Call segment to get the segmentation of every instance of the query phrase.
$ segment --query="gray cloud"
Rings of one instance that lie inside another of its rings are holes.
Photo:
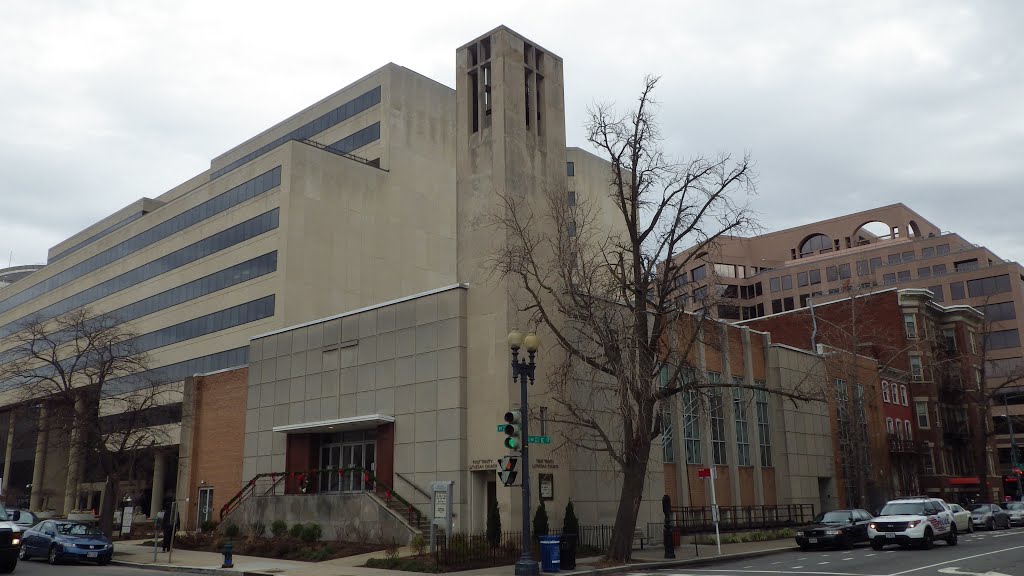
[[[645,72],[664,77],[658,94],[667,148],[677,156],[749,151],[757,162],[760,193],[753,202],[766,229],[777,229],[891,202],[904,202],[938,224],[1013,260],[1024,258],[1017,236],[1017,218],[1024,210],[1024,97],[1024,65],[1016,29],[1024,14],[1018,2],[961,3],[940,1],[831,3],[815,2],[558,2],[539,10],[452,2],[392,2],[387,5],[309,1],[222,3],[62,2],[40,1],[0,5],[0,36],[7,40],[0,57],[5,87],[0,100],[0,255],[14,251],[14,264],[43,262],[48,247],[142,196],[155,196],[203,170],[214,156],[391,60],[450,85],[454,84],[454,48],[502,22],[565,58],[568,144],[583,145],[586,108],[597,100],[631,104]]]

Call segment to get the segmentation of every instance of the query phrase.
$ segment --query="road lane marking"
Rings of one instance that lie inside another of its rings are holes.
[[[678,573],[674,572],[667,576],[706,576],[710,573],[723,574],[723,576],[734,576],[740,574],[769,574],[785,576],[793,576],[794,573],[789,571],[771,570],[755,570],[697,569],[701,574]],[[882,575],[876,575],[857,573],[816,571],[799,572],[799,576],[884,576]],[[801,566],[791,568],[794,569],[804,568]]]
[[[823,561],[825,562],[820,562],[819,565],[825,565],[831,563],[828,561]]]
[[[841,559],[845,561],[853,560],[855,558],[853,557],[848,557],[846,558]]]
[[[887,576],[899,576],[901,575],[946,565],[953,563],[971,559],[1020,549],[1024,548],[1024,546],[1016,546],[1008,548],[1001,549],[964,557],[934,564],[915,568],[899,572],[893,573]]]
[[[947,568],[939,569],[939,573],[946,574],[965,576],[1009,576],[1002,573],[988,571],[983,573],[967,572],[963,572],[959,571],[956,567],[951,567]]]

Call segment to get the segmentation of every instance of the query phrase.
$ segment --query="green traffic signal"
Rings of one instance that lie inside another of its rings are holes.
[[[520,410],[514,409],[505,413],[504,420],[506,423],[503,430],[506,436],[504,440],[504,445],[507,449],[518,450],[522,450],[522,440],[520,436],[520,430],[522,422],[522,416]]]
[[[521,443],[518,437],[507,437],[504,443],[506,448],[513,450],[517,450],[521,449]]]

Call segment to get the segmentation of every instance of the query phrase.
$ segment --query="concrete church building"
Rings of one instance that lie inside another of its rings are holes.
[[[431,480],[454,480],[456,529],[483,531],[487,502],[496,498],[506,519],[518,518],[520,491],[495,485],[495,460],[505,453],[495,426],[519,398],[510,376],[507,334],[513,329],[529,330],[512,300],[515,291],[488,274],[487,260],[506,238],[483,222],[500,204],[499,194],[514,193],[536,202],[549,190],[565,189],[599,204],[608,202],[608,163],[584,151],[566,147],[562,59],[502,26],[458,49],[455,90],[398,65],[388,64],[212,160],[209,169],[155,198],[143,198],[50,249],[48,264],[0,290],[0,336],[9,337],[25,317],[50,317],[81,307],[123,315],[149,343],[154,374],[171,387],[167,442],[147,449],[120,489],[151,515],[173,498],[185,512],[184,528],[219,519],[219,511],[258,475],[355,466],[374,471],[375,478],[424,511]],[[45,401],[28,402],[9,391],[0,396],[0,423],[9,422],[3,476],[8,499],[61,513],[100,505],[102,479],[56,438],[35,435],[32,425]],[[612,524],[619,499],[615,469],[589,454],[558,453],[553,446],[531,445],[535,496],[539,473],[548,479],[548,510],[556,524],[570,495],[583,524]],[[265,495],[283,499],[349,495],[362,518],[394,523],[363,478],[320,479],[313,495],[301,493],[294,477],[272,485]],[[660,518],[660,499],[667,489],[657,449],[637,526]],[[784,468],[770,482],[787,488],[781,499],[757,489],[757,502],[822,501],[817,493],[791,494]],[[541,347],[532,403],[543,409],[545,364],[557,361],[551,348]],[[532,433],[559,434],[542,419],[531,421]],[[816,476],[828,475],[827,466],[814,466]]]

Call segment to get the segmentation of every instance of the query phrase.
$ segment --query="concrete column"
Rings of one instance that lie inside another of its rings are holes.
[[[748,424],[748,435],[750,443],[754,480],[753,479],[755,505],[763,505],[765,501],[764,497],[763,472],[761,465],[761,455],[759,429],[756,406],[756,392],[751,392],[749,401],[745,406]],[[745,369],[744,374],[744,380],[748,386],[754,386],[754,378],[751,330],[743,326],[741,333]],[[764,336],[754,336],[762,338]]]
[[[71,433],[68,460],[68,472],[64,495],[63,514],[68,514],[76,508],[81,465],[81,445],[82,441],[79,423],[82,419],[85,408],[84,398],[79,397],[75,400],[74,409],[74,418]]]
[[[730,485],[731,499],[727,504],[737,506],[742,504],[741,485],[739,475],[738,454],[735,417],[736,419],[736,407],[734,397],[736,391],[733,378],[731,355],[737,352],[731,349],[730,334],[731,326],[723,324],[720,328],[720,336],[722,343],[722,389],[723,412],[725,423],[725,434],[727,454],[727,461],[730,477]],[[749,422],[748,424],[748,443],[749,441]]]
[[[162,509],[165,484],[166,454],[157,448],[154,453],[154,463],[152,483],[152,490],[150,514],[150,518],[155,518],[158,512]]]
[[[31,511],[37,511],[41,510],[44,471],[47,443],[48,443],[47,412],[46,406],[44,403],[40,408],[38,423],[39,432],[38,430],[34,462],[32,484],[29,507]]]
[[[3,494],[7,494],[10,479],[11,471],[15,424],[15,410],[9,411],[9,424],[6,447],[2,481],[2,485],[0,485],[0,490]]]

